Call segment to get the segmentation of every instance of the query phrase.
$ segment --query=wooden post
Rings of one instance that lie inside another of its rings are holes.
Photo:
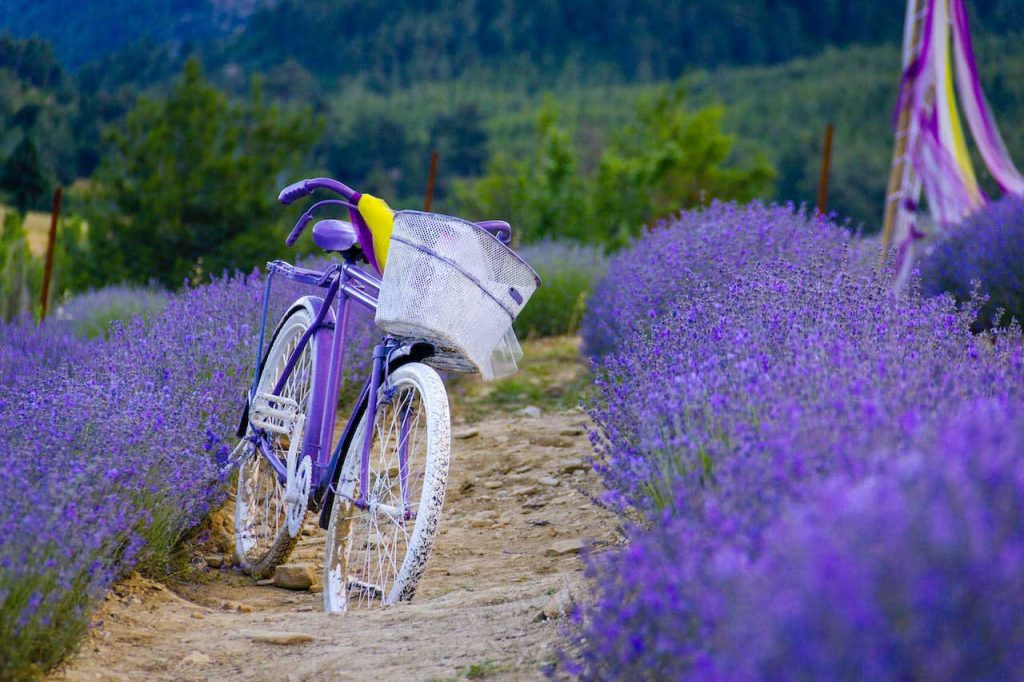
[[[55,247],[57,226],[62,202],[62,188],[58,185],[54,192],[52,206],[49,236],[46,254],[43,283],[41,298],[41,314],[40,321],[45,320],[48,308],[48,301],[52,275],[53,261]]]
[[[435,189],[436,178],[438,167],[439,155],[438,151],[434,150],[431,155],[427,187],[424,202],[424,212],[430,212],[432,207],[432,202]]]
[[[825,131],[822,154],[822,160],[818,187],[817,208],[817,214],[825,216],[827,209],[828,190],[834,129],[833,123],[829,122],[826,127]]]

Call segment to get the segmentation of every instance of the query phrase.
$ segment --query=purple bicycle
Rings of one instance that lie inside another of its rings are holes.
[[[314,202],[301,216],[285,242],[292,246],[319,210],[346,208],[351,222],[331,218],[315,223],[311,235],[316,246],[342,258],[322,270],[311,270],[279,261],[269,262],[254,376],[239,430],[240,442],[233,459],[238,467],[235,525],[236,554],[245,571],[256,577],[267,577],[292,551],[308,510],[319,512],[319,525],[327,530],[323,586],[324,606],[328,612],[342,612],[353,606],[384,606],[412,598],[429,556],[443,506],[450,456],[450,414],[446,390],[438,372],[480,372],[486,380],[512,373],[522,355],[511,325],[540,282],[535,272],[508,247],[512,232],[505,221],[473,223],[455,217],[412,211],[393,212],[382,200],[325,177],[298,181],[281,192],[278,200],[287,205],[322,188],[341,197]],[[373,348],[371,371],[336,445],[334,439],[346,335],[352,304],[372,310],[383,337]],[[290,306],[266,344],[267,308],[274,277],[283,277],[322,290],[322,295],[301,297]]]

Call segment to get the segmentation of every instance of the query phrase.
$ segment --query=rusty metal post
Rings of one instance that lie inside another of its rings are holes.
[[[818,186],[817,207],[817,213],[825,216],[827,209],[828,190],[834,129],[833,123],[829,122],[826,127],[825,131],[822,154],[822,161]]]
[[[41,298],[41,312],[40,321],[45,320],[48,308],[48,303],[52,274],[57,227],[62,201],[62,188],[58,185],[54,192],[52,206],[50,227],[45,262],[44,274]]]
[[[424,212],[431,212],[438,167],[439,155],[438,151],[434,150],[431,155],[427,187],[424,202]]]

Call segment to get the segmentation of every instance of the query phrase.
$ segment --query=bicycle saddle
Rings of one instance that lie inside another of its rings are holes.
[[[312,238],[315,244],[322,249],[329,252],[344,252],[352,248],[358,241],[355,229],[350,222],[334,219],[318,221],[313,227]]]

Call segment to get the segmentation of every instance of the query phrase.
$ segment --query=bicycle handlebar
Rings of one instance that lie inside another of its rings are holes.
[[[510,225],[506,221],[496,220],[490,220],[474,223],[479,227],[495,236],[498,240],[507,245],[510,244],[512,234]]]
[[[332,179],[322,177],[301,180],[288,186],[281,191],[278,198],[280,203],[287,205],[303,197],[311,195],[318,189],[326,189],[334,192],[351,201],[357,195],[355,191],[342,183]]]
[[[319,189],[325,189],[336,193],[344,197],[345,201],[329,200],[318,202],[308,209],[299,219],[286,239],[286,246],[292,246],[310,222],[316,210],[326,204],[340,204],[355,209],[361,194],[341,182],[328,178],[320,177],[301,180],[290,185],[281,190],[278,199],[280,203],[287,205],[312,194]],[[490,233],[507,246],[511,241],[511,226],[507,222],[499,220],[489,220],[475,223],[482,229]]]
[[[299,219],[289,234],[285,241],[287,246],[293,246],[301,234],[308,225],[317,210],[326,205],[339,205],[350,208],[354,208],[353,204],[346,201],[336,200],[325,200],[316,203],[309,208]]]

